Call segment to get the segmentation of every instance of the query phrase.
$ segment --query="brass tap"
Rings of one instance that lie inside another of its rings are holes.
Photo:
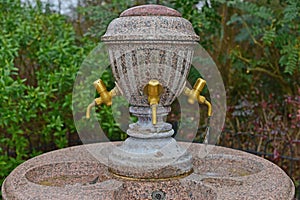
[[[206,84],[206,81],[200,78],[199,77],[194,85],[192,90],[187,87],[185,87],[184,92],[184,94],[188,96],[188,101],[190,104],[194,104],[195,101],[197,101],[201,104],[203,104],[207,105],[208,109],[208,117],[211,117],[212,113],[212,107],[210,102],[206,100],[206,98],[205,97],[200,95],[201,92]]]
[[[144,88],[144,94],[148,96],[148,101],[151,107],[152,113],[152,123],[154,126],[157,122],[157,108],[160,98],[161,93],[163,92],[163,88],[161,84],[160,84],[158,80],[153,80],[155,79],[151,80],[150,80],[146,86]]]
[[[93,84],[100,96],[100,97],[95,99],[87,108],[86,114],[86,118],[89,119],[90,117],[90,112],[92,107],[98,105],[96,106],[103,104],[108,105],[106,106],[111,106],[112,104],[112,97],[113,97],[119,94],[119,91],[117,87],[115,87],[110,91],[108,92],[106,87],[104,83],[101,79],[96,80]]]

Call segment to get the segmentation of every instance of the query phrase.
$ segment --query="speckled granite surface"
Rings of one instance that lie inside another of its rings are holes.
[[[262,200],[269,199],[284,200],[293,199],[294,191],[294,186],[291,180],[280,168],[268,161],[259,157],[239,151],[221,147],[212,147],[208,155],[203,158],[200,152],[204,151],[204,145],[198,144],[193,144],[189,146],[189,151],[192,155],[194,159],[193,164],[194,173],[181,178],[170,180],[153,181],[149,180],[135,180],[123,179],[115,176],[108,171],[108,167],[104,163],[113,145],[106,143],[99,143],[68,148],[47,153],[29,160],[18,167],[8,176],[2,186],[3,197],[7,200],[18,199],[73,199],[118,199],[191,199],[200,200],[215,199],[219,200],[232,199],[245,199]],[[103,163],[101,163],[92,156],[89,151],[98,151],[102,158]],[[180,143],[180,145],[190,145],[188,144]]]
[[[158,80],[162,85],[164,91],[161,95],[159,103],[160,106],[169,106],[180,94],[184,86],[192,61],[194,50],[198,44],[199,38],[196,34],[191,23],[187,20],[181,17],[181,14],[176,10],[160,5],[142,5],[125,10],[119,17],[115,19],[109,24],[105,34],[100,38],[104,42],[109,52],[111,66],[113,74],[125,97],[131,105],[135,106],[148,107],[149,103],[146,95],[143,94],[143,90],[146,84],[152,79]]]
[[[175,99],[180,95],[186,84],[186,80],[191,64],[195,47],[197,46],[199,38],[196,34],[191,23],[182,17],[178,11],[161,5],[142,5],[125,10],[121,15],[110,23],[105,34],[101,38],[107,48],[109,54],[112,71],[120,91],[131,105],[130,109],[130,113],[138,117],[138,123],[130,124],[126,134],[131,135],[118,150],[112,151],[110,158],[110,170],[119,175],[135,178],[165,178],[178,176],[192,172],[192,158],[190,154],[178,146],[172,136],[174,132],[170,124],[163,122],[170,110],[170,106]],[[153,79],[159,82],[162,86],[163,90],[159,97],[157,112],[157,122],[154,126],[152,123],[152,112],[149,104],[148,97],[144,92],[145,86]]]
[[[148,5],[137,6],[126,10],[120,14],[120,17],[131,16],[168,16],[181,17],[181,13],[171,8],[166,7],[159,5],[152,4],[148,4]]]

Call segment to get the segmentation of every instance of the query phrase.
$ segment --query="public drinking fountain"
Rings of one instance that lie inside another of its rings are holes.
[[[199,38],[195,33],[190,22],[181,17],[180,13],[170,8],[158,5],[146,5],[131,8],[125,11],[116,19],[111,22],[102,40],[107,46],[109,54],[111,68],[116,81],[115,87],[109,92],[102,80],[95,80],[94,85],[100,96],[87,106],[86,118],[92,118],[92,107],[104,104],[108,106],[112,105],[114,96],[120,95],[125,97],[130,105],[129,111],[138,118],[138,122],[130,124],[127,133],[129,137],[122,143],[118,142],[116,147],[108,143],[100,143],[77,146],[51,152],[41,155],[29,160],[18,167],[7,177],[2,186],[2,194],[4,199],[158,199],[264,199],[293,199],[294,193],[293,181],[277,166],[262,158],[243,152],[226,148],[212,146],[205,156],[200,156],[199,152],[206,152],[206,144],[195,144],[178,142],[171,136],[175,133],[170,124],[164,121],[170,110],[170,104],[182,94],[186,95],[188,103],[198,102],[207,106],[207,117],[213,117],[218,110],[212,110],[213,106],[201,93],[206,83],[204,79],[198,79],[192,89],[188,86],[187,77]],[[106,162],[99,162],[99,157],[106,157]],[[206,134],[206,143],[210,139]],[[96,153],[92,156],[91,151]]]

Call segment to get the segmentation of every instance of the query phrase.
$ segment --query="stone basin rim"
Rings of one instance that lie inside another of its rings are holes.
[[[103,163],[95,161],[76,161],[78,162],[72,161],[61,161],[59,162],[51,163],[47,163],[31,167],[25,173],[25,178],[32,183],[40,185],[38,182],[30,177],[30,173],[34,173],[35,171],[45,167],[51,168],[50,172],[51,171],[55,171],[56,168],[65,168],[71,165],[77,165],[76,169],[78,173],[77,176],[94,176],[98,173],[100,168],[104,168],[108,167]],[[259,173],[264,169],[263,165],[251,159],[244,160],[244,156],[237,156],[233,157],[232,155],[220,154],[211,154],[201,159],[204,160],[215,160],[219,158],[224,158],[227,160],[241,162],[251,162],[258,167],[253,169],[254,171],[250,171],[249,174],[243,176],[250,176],[254,174]],[[173,177],[176,179],[185,177],[189,175],[193,172],[196,174],[201,175],[207,178],[221,178],[219,177],[229,178],[244,177],[242,176],[227,176],[223,174],[214,173],[210,174],[208,172],[203,174],[192,171],[179,177]],[[62,176],[72,176],[68,174],[71,172],[69,169],[65,169],[64,173],[59,174],[51,178]],[[87,166],[90,165],[92,166],[88,174],[85,170],[79,167],[83,165]],[[136,178],[136,179],[128,177],[128,180],[136,180],[145,181],[148,179],[144,179]],[[112,175],[120,179],[120,175],[113,173],[109,170]],[[41,179],[46,179],[52,177],[51,176],[45,176]],[[164,178],[163,180],[172,180],[173,178]],[[160,179],[155,180],[160,182]],[[227,161],[220,161],[225,162]],[[262,167],[259,169],[257,168]],[[43,174],[40,175],[43,176]]]
[[[96,144],[92,144],[77,146],[50,152],[44,154],[31,159],[22,164],[13,171],[4,181],[2,185],[2,197],[7,200],[12,197],[16,197],[16,199],[23,199],[17,194],[21,188],[26,189],[19,195],[24,195],[24,191],[27,192],[28,186],[32,187],[32,191],[40,192],[43,187],[28,181],[24,176],[24,173],[36,165],[53,164],[52,162],[60,163],[71,162],[78,162],[83,161],[78,159],[78,156],[82,157],[84,163],[98,163],[90,154],[88,150],[90,148],[95,149],[101,147],[108,147],[110,144],[100,143]],[[230,191],[231,199],[233,194],[250,194],[248,187],[252,187],[257,184],[260,184],[259,178],[263,173],[264,180],[273,185],[285,183],[287,188],[285,189],[280,187],[271,195],[278,195],[276,199],[293,199],[295,192],[295,188],[293,183],[279,167],[269,161],[257,156],[244,152],[223,147],[215,147],[211,154],[219,154],[221,153],[226,156],[234,155],[240,158],[250,158],[262,163],[265,168],[258,174],[245,177],[244,178],[234,177],[233,187],[226,187],[213,190],[217,192],[218,199],[228,199],[225,197],[230,197],[219,193],[222,191]],[[192,144],[189,149],[196,159],[201,146],[204,146],[200,144]],[[206,186],[213,188],[218,187],[219,183],[207,183],[211,179],[208,179],[202,183]],[[201,179],[205,178],[205,177],[194,174],[183,179],[190,179],[194,180],[193,176]],[[254,192],[263,195],[264,190],[259,188]],[[24,185],[14,189],[16,182],[26,185]],[[99,188],[100,184],[92,185],[87,187],[91,188]],[[245,183],[238,188],[239,182],[234,182],[239,180]],[[181,145],[189,145],[182,142],[179,142]],[[274,173],[278,175],[278,177],[274,179]],[[57,155],[65,155],[62,157],[57,158]],[[54,191],[50,186],[48,191]],[[121,142],[115,142],[115,146]],[[271,189],[271,186],[264,189]],[[280,181],[276,181],[279,177]],[[80,150],[80,156],[78,154]],[[277,198],[282,196],[283,198]],[[227,180],[227,176],[226,178],[225,183]],[[73,187],[74,189],[78,186]],[[20,176],[22,176],[20,180]]]

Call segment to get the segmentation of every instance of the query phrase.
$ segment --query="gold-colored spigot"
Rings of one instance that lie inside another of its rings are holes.
[[[212,113],[212,107],[210,102],[206,100],[206,98],[205,97],[200,95],[201,92],[206,84],[206,81],[200,78],[199,77],[194,85],[192,90],[187,87],[185,87],[184,92],[184,94],[188,96],[188,101],[190,104],[194,104],[195,101],[197,101],[201,104],[203,104],[207,105],[208,109],[208,117],[211,117]]]
[[[163,88],[161,84],[160,84],[158,80],[150,80],[146,86],[144,88],[144,94],[148,96],[148,101],[151,107],[152,113],[152,123],[154,126],[157,122],[157,108],[160,98],[161,93],[163,92]]]
[[[119,91],[117,87],[115,87],[110,91],[108,92],[106,87],[104,83],[101,79],[96,80],[93,84],[100,96],[100,97],[95,99],[87,108],[86,114],[86,118],[89,119],[90,117],[90,112],[92,107],[96,105],[98,106],[99,105],[104,104],[108,106],[111,106],[112,104],[112,97],[113,97],[119,94]]]

